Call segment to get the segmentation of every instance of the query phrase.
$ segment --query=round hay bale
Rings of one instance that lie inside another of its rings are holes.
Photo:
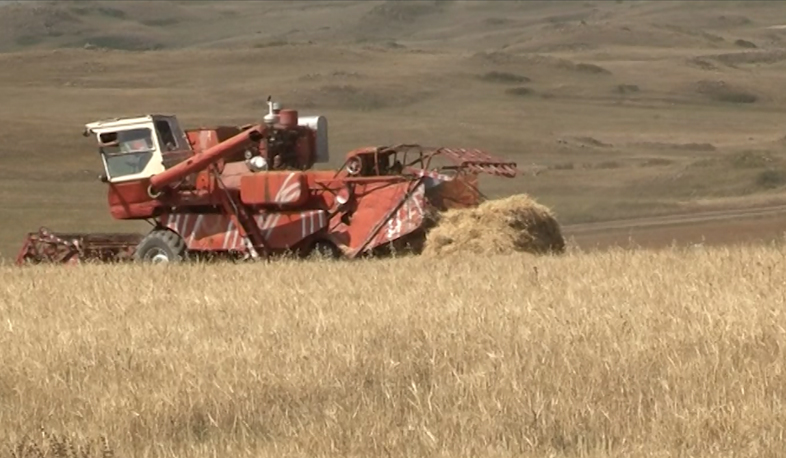
[[[565,251],[565,242],[559,225],[551,211],[525,194],[520,194],[497,200],[489,200],[474,208],[462,209],[451,209],[437,216],[434,227],[428,233],[423,251],[423,255],[438,256],[462,253],[486,255],[493,254],[506,254],[514,252],[525,252],[536,254],[561,253]]]

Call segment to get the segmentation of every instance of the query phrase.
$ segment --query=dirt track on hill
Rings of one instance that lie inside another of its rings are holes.
[[[573,243],[584,249],[637,246],[645,248],[659,248],[675,244],[679,246],[700,244],[709,245],[718,245],[738,243],[767,242],[782,238],[786,228],[786,205],[753,207],[752,208],[709,211],[699,213],[640,218],[636,219],[567,225],[562,228],[566,238],[573,239]]]

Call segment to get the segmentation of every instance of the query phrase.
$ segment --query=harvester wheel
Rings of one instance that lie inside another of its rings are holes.
[[[179,262],[185,260],[185,254],[186,248],[185,243],[181,237],[176,233],[172,231],[164,229],[158,229],[152,231],[139,243],[133,257],[138,261],[156,263]]]

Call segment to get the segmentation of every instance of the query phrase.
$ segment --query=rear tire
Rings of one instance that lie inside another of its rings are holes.
[[[137,261],[148,263],[160,263],[181,262],[186,260],[186,246],[184,240],[176,233],[172,231],[164,229],[157,229],[150,232],[138,245],[133,257]]]

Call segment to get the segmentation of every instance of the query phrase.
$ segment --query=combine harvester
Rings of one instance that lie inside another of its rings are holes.
[[[29,234],[16,260],[17,264],[138,261],[151,262],[175,262],[204,257],[240,259],[261,258],[288,252],[304,257],[314,254],[348,258],[406,248],[419,252],[422,248],[432,212],[479,205],[482,197],[477,188],[479,172],[511,178],[517,174],[516,163],[495,159],[482,151],[444,148],[427,149],[416,145],[360,148],[349,152],[343,165],[337,170],[312,170],[312,166],[329,161],[327,121],[323,116],[299,117],[296,110],[282,108],[268,99],[269,111],[262,124],[183,130],[175,116],[155,115],[99,121],[86,125],[84,136],[95,136],[105,172],[100,178],[108,186],[109,212],[117,220],[147,220],[153,228],[148,234],[95,234],[53,233],[45,229]],[[437,166],[438,159],[449,159],[449,165]]]

